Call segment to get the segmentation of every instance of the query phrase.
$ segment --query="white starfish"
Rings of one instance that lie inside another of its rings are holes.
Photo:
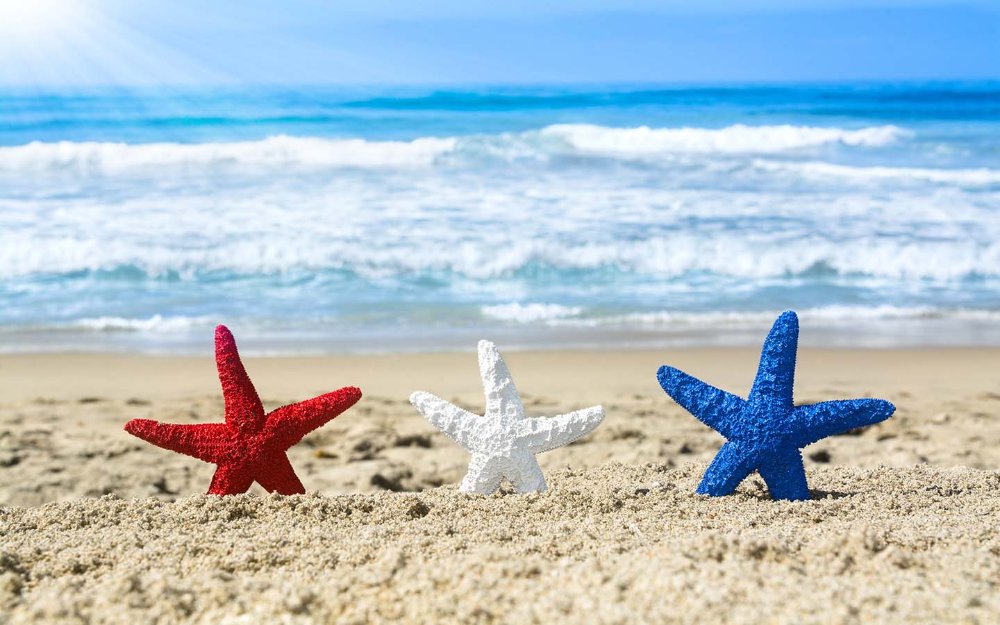
[[[486,398],[486,413],[482,416],[471,413],[429,393],[419,391],[412,394],[409,400],[428,421],[467,450],[471,455],[468,471],[460,486],[461,493],[489,494],[498,489],[502,478],[506,477],[518,492],[544,491],[547,487],[535,454],[566,445],[594,430],[605,416],[602,406],[595,406],[553,417],[528,418],[509,371],[496,346],[485,340],[478,343],[479,365]]]

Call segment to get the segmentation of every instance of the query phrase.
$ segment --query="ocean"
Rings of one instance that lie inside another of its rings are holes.
[[[257,353],[316,353],[468,348],[487,337],[507,347],[757,344],[779,311],[798,310],[807,344],[865,346],[1000,344],[1000,82],[805,85],[417,88],[265,88],[0,90],[0,350],[208,351],[214,324],[225,323]]]

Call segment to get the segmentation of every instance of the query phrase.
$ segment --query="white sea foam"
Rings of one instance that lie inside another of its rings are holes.
[[[534,323],[577,316],[583,312],[583,308],[575,306],[567,306],[556,304],[534,303],[523,304],[516,302],[505,304],[486,306],[481,308],[482,314],[487,317],[504,321],[511,321],[519,323]]]
[[[842,165],[822,162],[782,162],[761,160],[753,161],[753,166],[761,170],[786,172],[810,178],[819,179],[834,177],[863,181],[908,180],[939,183],[951,183],[969,186],[1000,184],[1000,170],[986,168],[966,169],[939,169],[904,167],[871,166],[867,167]]]
[[[372,141],[361,139],[325,139],[310,137],[277,136],[257,141],[188,144],[172,143],[137,144],[84,142],[31,143],[23,146],[0,147],[0,170],[18,171],[47,170],[112,173],[152,167],[189,168],[215,166],[287,167],[292,166],[319,167],[357,167],[362,168],[426,166],[432,164],[438,156],[453,149],[457,140],[453,138],[421,138],[411,141]]]
[[[567,152],[592,155],[637,156],[676,153],[709,154],[772,154],[831,144],[859,147],[880,147],[910,135],[897,126],[877,126],[855,129],[783,125],[746,126],[736,125],[723,128],[618,128],[581,124],[559,124],[538,130],[485,136],[422,137],[409,141],[389,141],[280,136],[251,141],[194,143],[154,143],[138,144],[64,141],[51,143],[34,142],[19,146],[0,147],[0,171],[20,172],[39,171],[115,174],[152,168],[193,169],[237,166],[263,168],[401,168],[428,167],[440,162],[476,162],[484,157],[505,160],[548,157]]]
[[[113,271],[128,268],[155,278],[175,274],[188,281],[216,271],[247,275],[276,275],[296,271],[345,270],[373,280],[431,273],[476,280],[509,277],[521,271],[542,269],[560,272],[611,270],[668,279],[700,272],[721,276],[752,279],[791,277],[815,271],[901,280],[926,279],[944,281],[973,276],[1000,276],[1000,241],[975,244],[961,240],[922,240],[868,236],[845,241],[806,234],[777,244],[774,238],[744,236],[737,232],[720,233],[710,237],[694,237],[688,232],[668,233],[642,241],[625,240],[602,243],[545,240],[541,237],[509,240],[483,232],[480,239],[455,243],[443,232],[424,232],[421,240],[387,238],[381,246],[370,246],[364,237],[332,239],[331,229],[319,228],[313,233],[299,234],[290,240],[255,235],[250,240],[230,239],[224,234],[200,239],[195,246],[182,240],[101,240],[66,237],[0,235],[0,277],[11,278],[88,271]]]
[[[849,146],[877,147],[886,145],[910,134],[906,130],[891,125],[853,129],[785,125],[750,126],[739,124],[718,129],[698,128],[652,128],[644,126],[633,128],[613,128],[583,124],[563,124],[550,126],[540,131],[543,136],[561,139],[580,152],[599,154],[649,154],[674,152],[730,154],[735,153],[773,153],[837,143]]]
[[[776,311],[756,312],[718,311],[711,312],[657,311],[618,315],[596,316],[582,315],[576,318],[542,320],[546,325],[561,326],[599,327],[606,326],[675,329],[711,327],[716,328],[745,328],[769,324],[775,319]],[[931,320],[944,319],[977,322],[1000,322],[1000,310],[978,309],[950,309],[921,306],[905,307],[887,305],[865,306],[832,305],[796,310],[797,314],[803,322],[820,325],[883,321]]]
[[[674,310],[621,314],[597,314],[585,307],[550,304],[510,302],[512,303],[480,307],[480,312],[486,319],[527,326],[536,325],[567,328],[637,328],[684,331],[690,329],[713,328],[732,330],[765,326],[772,323],[778,311],[724,311],[698,312]],[[887,305],[865,306],[831,305],[796,310],[803,323],[817,326],[890,321],[923,321],[946,320],[965,322],[992,323],[1000,322],[1000,310],[956,308],[912,307]],[[147,318],[103,317],[86,318],[50,327],[33,327],[35,331],[47,329],[60,331],[77,330],[96,332],[154,334],[173,334],[213,327],[219,320],[206,316],[183,316],[167,317],[155,315]],[[255,322],[258,330],[282,328],[287,322],[262,318]],[[318,325],[341,323],[336,317],[311,320]]]
[[[66,327],[93,331],[110,332],[172,333],[188,330],[196,327],[211,326],[213,319],[203,316],[193,316],[166,317],[159,315],[154,315],[147,318],[130,318],[106,316],[79,319]]]

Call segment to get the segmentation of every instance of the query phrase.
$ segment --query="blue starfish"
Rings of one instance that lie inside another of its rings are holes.
[[[852,399],[797,406],[793,404],[794,372],[799,329],[797,315],[792,311],[785,311],[775,322],[763,346],[759,368],[747,400],[707,384],[672,367],[663,366],[657,372],[658,381],[667,394],[698,419],[724,436],[727,440],[715,457],[697,489],[697,493],[718,496],[730,494],[752,472],[759,471],[774,499],[805,500],[810,498],[800,449],[826,437],[883,421],[892,415],[895,408],[890,402],[878,399]]]

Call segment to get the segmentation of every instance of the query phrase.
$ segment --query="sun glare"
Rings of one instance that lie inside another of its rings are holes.
[[[141,3],[125,5],[97,0],[0,0],[0,81],[25,86],[103,84],[140,84],[151,81],[180,84],[203,77],[207,74],[183,53],[145,34],[143,21],[156,19],[143,11]]]
[[[80,3],[74,0],[0,0],[0,36],[22,38],[43,36],[71,26],[80,13]]]

